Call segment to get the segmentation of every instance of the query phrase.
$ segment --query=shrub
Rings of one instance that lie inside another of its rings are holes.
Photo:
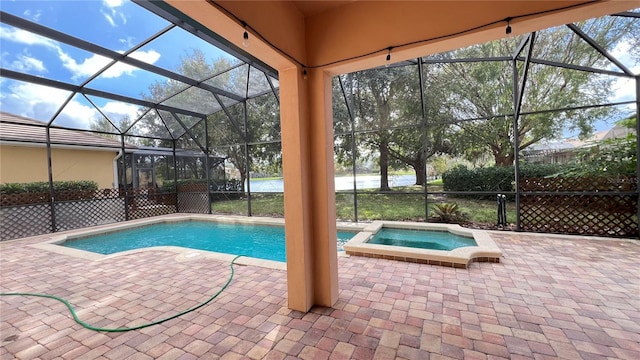
[[[219,191],[241,191],[242,188],[240,180],[236,179],[228,179],[224,181],[211,180],[210,190],[214,192]],[[176,192],[176,185],[179,187],[185,185],[189,185],[206,184],[206,179],[183,179],[176,182],[169,180],[165,181],[162,186],[160,190],[163,192]]]
[[[14,183],[0,184],[0,194],[4,195],[26,193],[49,193],[49,182],[32,182],[30,183]],[[54,192],[69,191],[75,191],[92,192],[98,190],[98,184],[94,181],[83,180],[81,181],[54,181],[53,186]]]
[[[432,209],[433,213],[432,218],[437,221],[441,222],[450,223],[463,223],[468,222],[469,216],[461,211],[456,203],[441,203],[439,204],[434,204]]]
[[[470,192],[477,191],[510,192],[515,191],[515,181],[514,166],[508,166],[469,169],[464,166],[460,165],[442,174],[443,186],[444,191],[468,191]],[[543,177],[555,175],[561,172],[563,166],[555,164],[526,164],[520,166],[520,177]],[[468,197],[479,198],[494,198],[494,195],[467,195]]]

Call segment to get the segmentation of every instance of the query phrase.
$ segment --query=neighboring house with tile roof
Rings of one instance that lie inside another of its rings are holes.
[[[589,138],[584,140],[580,140],[576,138],[569,138],[552,141],[542,142],[534,145],[522,151],[522,153],[527,161],[531,163],[558,164],[564,164],[573,161],[577,154],[578,150],[591,147],[604,140],[618,138],[623,138],[630,134],[635,133],[635,129],[619,126],[615,126],[609,129],[597,132]]]
[[[56,128],[50,128],[52,170],[54,181],[79,180],[92,180],[98,183],[99,188],[107,188],[118,187],[118,173],[116,165],[122,149],[120,141],[86,132]],[[12,183],[49,181],[46,144],[47,140],[46,129],[42,122],[8,113],[0,112],[0,183]],[[135,150],[135,146],[127,145],[126,150]]]

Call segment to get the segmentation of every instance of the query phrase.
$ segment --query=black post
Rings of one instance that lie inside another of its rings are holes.
[[[516,196],[515,200],[516,204],[516,231],[520,231],[520,186],[519,147],[520,143],[519,138],[519,117],[521,112],[522,102],[528,74],[535,38],[535,31],[529,35],[529,46],[525,63],[522,80],[522,84],[519,89],[518,87],[517,64],[516,63],[518,54],[515,54],[512,63],[513,67],[514,105],[513,134],[514,134],[514,167],[515,189]]]
[[[180,213],[178,198],[177,178],[178,172],[177,166],[176,145],[176,141],[174,138],[172,141],[172,150],[174,166],[174,188],[176,212]]]
[[[248,140],[249,142],[248,132],[248,128],[247,101],[245,100],[243,101],[244,119],[244,139],[245,161],[245,166],[247,186],[247,196],[248,216],[252,216],[252,209],[250,183],[250,172],[249,163],[250,165],[249,156],[249,148]]]
[[[130,220],[129,207],[129,202],[127,185],[126,170],[126,156],[125,147],[124,134],[121,133],[121,164],[122,164],[121,168],[122,174],[121,179],[124,199],[125,209],[125,220]]]
[[[50,202],[50,206],[51,232],[56,232],[57,229],[55,211],[55,193],[53,183],[52,160],[51,142],[50,135],[50,127],[51,126],[47,125],[46,130],[46,148],[47,152],[48,174],[49,188]]]
[[[345,91],[341,76],[338,76],[339,83],[345,102],[347,108],[350,121],[351,146],[352,150],[352,165],[353,187],[354,211],[354,220],[357,224],[358,220],[358,213],[357,190],[357,179],[356,181],[357,171],[356,163],[357,159],[356,150],[355,131],[354,116],[352,110],[351,105]]]
[[[205,158],[206,177],[207,185],[207,191],[208,209],[207,213],[211,215],[211,181],[210,177],[209,156],[209,145],[208,126],[208,122],[206,118],[204,118],[205,134],[205,151],[206,149]]]
[[[636,203],[638,227],[638,237],[640,237],[640,76],[636,76],[636,191],[638,194],[638,202]]]
[[[420,86],[419,84],[420,94],[421,107],[422,125],[422,129],[424,137],[423,150],[425,159],[424,160],[424,165],[422,170],[424,177],[424,184],[423,188],[425,201],[425,222],[428,222],[429,217],[428,198],[428,187],[427,189],[428,181],[427,162],[426,153],[428,137],[427,131],[428,131],[426,115],[426,109],[424,88],[423,77],[423,65],[422,58],[418,58],[418,71]]]

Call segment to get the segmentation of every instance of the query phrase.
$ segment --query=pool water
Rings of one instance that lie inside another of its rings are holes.
[[[110,254],[123,251],[156,246],[175,246],[238,255],[245,255],[251,257],[286,262],[284,227],[259,225],[228,224],[199,221],[176,223],[162,223],[78,239],[67,241],[61,245],[69,247],[104,254]],[[348,232],[338,231],[338,250],[342,250],[342,245],[354,236],[356,232]]]
[[[370,244],[389,245],[418,248],[425,249],[450,251],[456,248],[470,246],[478,246],[474,239],[453,234],[448,232],[442,231],[412,230],[388,228],[383,228],[367,241]]]

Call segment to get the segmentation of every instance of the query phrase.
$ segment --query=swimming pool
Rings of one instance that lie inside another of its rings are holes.
[[[210,221],[186,221],[182,222],[159,223],[135,228],[68,240],[61,245],[68,247],[106,255],[129,250],[158,246],[176,246],[236,255],[244,255],[251,257],[282,262],[286,261],[284,226],[279,226],[219,223]],[[356,234],[352,231],[337,231],[338,250],[342,250],[342,246]]]

